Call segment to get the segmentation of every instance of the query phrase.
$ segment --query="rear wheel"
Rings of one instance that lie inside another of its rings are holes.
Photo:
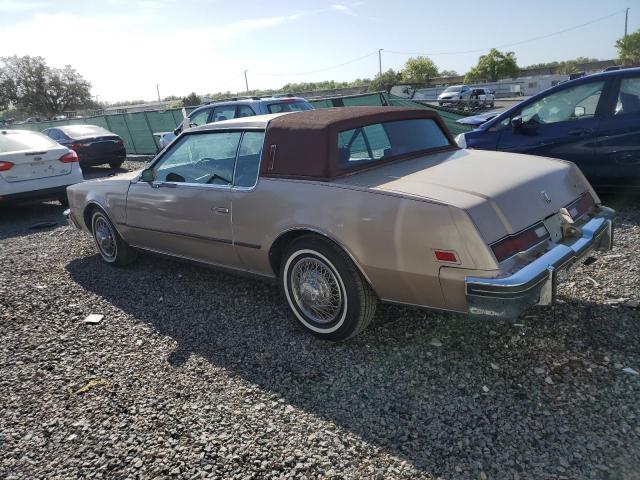
[[[91,219],[92,232],[96,245],[101,256],[104,261],[111,264],[122,266],[132,263],[137,258],[137,252],[122,239],[105,213],[101,209],[96,209],[93,213]]]
[[[109,162],[109,166],[113,169],[119,169],[122,165],[124,161],[125,160],[116,160],[118,161],[113,161]]]
[[[377,302],[374,292],[362,276],[349,257],[340,249],[329,242],[314,236],[305,236],[296,240],[287,248],[281,267],[281,279],[287,302],[298,320],[304,327],[315,335],[326,340],[339,341],[348,339],[360,333],[370,324],[374,316]]]

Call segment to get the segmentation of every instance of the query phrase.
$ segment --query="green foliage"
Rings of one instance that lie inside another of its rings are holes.
[[[385,91],[389,92],[391,88],[394,85],[402,81],[402,74],[399,72],[395,72],[392,68],[381,74],[377,74],[374,78],[368,85],[368,91],[372,92],[379,91]]]
[[[618,57],[624,65],[636,65],[640,64],[640,29],[621,38],[616,41],[615,46],[618,51]]]
[[[575,69],[579,65],[589,63],[597,62],[600,60],[596,58],[582,57],[578,57],[572,60],[560,61],[556,61],[529,65],[520,69],[523,70],[538,69],[549,68],[562,70],[563,71],[558,73],[574,73]]]
[[[50,117],[64,112],[86,107],[92,105],[90,90],[91,85],[74,69],[69,64],[62,69],[49,67],[43,58],[27,56],[19,57],[14,55],[10,57],[4,57],[0,59],[0,87],[1,107],[13,106],[18,110],[29,114]]]
[[[182,101],[182,106],[185,107],[200,105],[202,102],[202,98],[199,96],[194,92],[193,92],[183,98]]]
[[[410,58],[406,61],[404,69],[401,72],[401,78],[403,82],[418,84],[424,84],[428,83],[430,79],[436,77],[438,74],[438,70],[434,62],[427,57],[421,56],[414,58]]]
[[[518,76],[520,70],[518,66],[514,52],[502,52],[494,48],[487,54],[480,57],[477,65],[470,70],[465,76],[465,83],[481,80],[490,81],[496,81],[501,78]]]
[[[460,75],[454,70],[441,70],[438,72],[438,76],[441,77],[456,77]]]

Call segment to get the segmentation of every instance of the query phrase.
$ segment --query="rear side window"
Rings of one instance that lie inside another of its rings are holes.
[[[450,145],[448,138],[436,122],[431,119],[415,119],[380,123],[338,132],[338,147],[339,163],[342,168],[346,169],[356,166],[394,157],[403,156],[445,147]]]
[[[72,138],[81,138],[88,137],[109,135],[113,135],[113,133],[101,127],[92,125],[76,125],[72,126],[63,127],[61,130],[65,133]]]
[[[618,115],[632,113],[640,113],[640,78],[635,78],[625,78],[621,81],[617,104],[615,111],[615,115]]]
[[[25,131],[0,131],[0,153],[5,153],[17,151],[32,150],[47,150],[47,149],[59,147],[57,143],[45,135],[37,132]]]
[[[300,111],[304,111],[314,109],[308,102],[302,101],[284,101],[277,103],[269,104],[268,109],[270,113],[293,112]]]
[[[238,154],[234,175],[234,186],[249,188],[254,186],[257,180],[260,163],[260,160],[265,134],[263,130],[258,132],[245,132],[242,138]]]

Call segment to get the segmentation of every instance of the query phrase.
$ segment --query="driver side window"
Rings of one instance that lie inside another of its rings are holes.
[[[197,113],[192,117],[190,119],[190,125],[193,127],[200,126],[206,124],[211,110],[209,109],[205,109]]]
[[[197,184],[224,185],[231,185],[233,174],[236,154],[242,132],[208,132],[199,134],[192,134],[182,137],[159,161],[154,167],[155,179],[162,182],[173,182]]]
[[[524,123],[530,122],[540,124],[548,124],[594,117],[598,103],[603,90],[604,82],[593,82],[586,84],[580,85],[563,90],[547,96],[523,108],[521,112],[521,118]]]

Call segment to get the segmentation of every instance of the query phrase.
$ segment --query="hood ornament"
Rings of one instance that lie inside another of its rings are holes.
[[[546,202],[547,203],[551,203],[551,198],[544,189],[540,193],[542,197]]]

